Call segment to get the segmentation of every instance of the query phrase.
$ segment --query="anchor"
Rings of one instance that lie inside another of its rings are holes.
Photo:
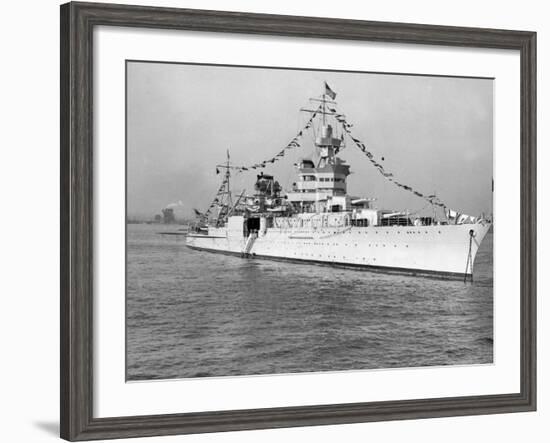
[[[474,239],[475,233],[473,229],[470,229],[469,234],[469,248],[467,260],[465,273],[464,276],[464,283],[466,283],[466,281],[468,273],[468,266],[470,266],[470,282],[473,283],[473,270],[472,249],[472,243]]]

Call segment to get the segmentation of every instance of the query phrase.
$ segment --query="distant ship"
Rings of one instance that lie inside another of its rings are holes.
[[[418,275],[435,275],[444,277],[472,279],[476,254],[491,225],[491,221],[484,216],[472,217],[448,209],[435,194],[425,195],[398,181],[379,163],[360,140],[351,135],[351,126],[336,108],[335,93],[325,81],[325,91],[320,97],[309,99],[318,106],[301,110],[312,115],[304,128],[275,158],[250,166],[238,166],[230,164],[228,152],[227,162],[217,165],[216,172],[223,170],[221,185],[214,200],[205,212],[196,211],[197,221],[186,237],[186,245],[192,249],[257,258],[312,263]],[[377,209],[374,204],[376,199],[348,195],[346,182],[351,167],[337,155],[345,146],[346,136],[362,151],[384,177],[429,202],[433,209],[433,216],[422,216],[404,211]],[[257,176],[254,195],[245,195],[244,191],[234,200],[230,188],[231,172],[263,168],[285,156],[285,150],[300,147],[299,141],[304,132],[314,128],[319,118],[313,158],[305,158],[297,164],[297,180],[286,193],[272,175],[262,173]],[[436,216],[437,212],[443,212],[442,217]]]

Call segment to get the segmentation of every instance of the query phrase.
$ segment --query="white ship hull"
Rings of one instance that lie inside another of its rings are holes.
[[[238,230],[225,228],[210,228],[208,235],[196,234],[188,234],[186,241],[187,246],[194,249],[252,257],[309,262],[338,266],[357,267],[381,271],[420,274],[437,274],[450,277],[463,277],[472,273],[473,266],[468,263],[469,257],[473,264],[479,247],[490,227],[488,223],[475,224],[414,226],[383,226],[332,228],[320,229],[270,228],[248,237]],[[470,242],[470,231],[474,231]]]

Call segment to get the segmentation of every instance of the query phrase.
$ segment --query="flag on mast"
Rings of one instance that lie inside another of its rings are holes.
[[[332,100],[334,100],[336,96],[336,94],[330,87],[326,81],[324,82],[325,86],[325,95],[329,96]]]

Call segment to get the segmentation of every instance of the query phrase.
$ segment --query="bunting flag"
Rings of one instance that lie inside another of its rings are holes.
[[[431,204],[445,209],[448,207],[434,194],[426,195],[396,180],[393,174],[386,171],[383,165],[377,161],[372,153],[367,148],[365,144],[351,134],[351,128],[354,126],[347,121],[344,114],[339,114],[335,108],[328,107],[329,111],[342,126],[343,130],[351,139],[360,151],[362,151],[371,163],[379,172],[382,176],[399,187],[417,196],[426,200]],[[315,119],[322,107],[320,104],[308,120],[305,125],[289,143],[273,157],[258,163],[248,166],[234,166],[230,168],[239,172],[250,170],[263,169],[269,164],[272,164],[284,157],[288,150],[300,147],[300,141],[305,131],[311,128]],[[336,95],[325,81],[326,90],[325,94],[334,99]],[[208,215],[217,202],[217,197],[204,214]],[[225,178],[217,194],[218,196],[227,183]],[[215,173],[220,173],[217,169]]]
[[[374,167],[389,181],[393,183],[397,186],[417,196],[426,200],[431,204],[446,209],[447,207],[435,194],[427,195],[413,189],[413,187],[403,184],[395,179],[392,173],[385,171],[384,166],[376,161],[373,154],[367,149],[366,145],[357,138],[351,135],[351,128],[354,126],[347,122],[344,115],[337,113],[336,109],[330,107],[328,111],[332,112],[337,120],[354,143],[366,156]]]
[[[303,136],[305,131],[312,127],[313,122],[316,117],[322,106],[320,105],[312,114],[308,120],[305,125],[289,143],[273,157],[269,159],[263,161],[249,166],[235,166],[230,169],[236,170],[239,172],[246,171],[250,169],[254,170],[266,168],[268,164],[272,164],[281,159],[286,154],[288,150],[301,147],[300,140]]]
[[[200,213],[200,211],[195,210],[196,217],[205,218],[209,216],[213,208],[217,205],[219,201],[218,197],[220,194],[224,189],[228,181],[228,177],[226,176],[225,176],[217,192],[215,197],[210,205],[204,213]]]

